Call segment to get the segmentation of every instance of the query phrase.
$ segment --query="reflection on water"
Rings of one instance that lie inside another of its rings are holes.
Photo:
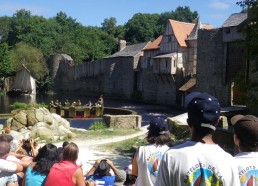
[[[112,107],[123,108],[133,110],[138,113],[136,114],[142,115],[142,124],[143,126],[147,124],[153,117],[160,117],[165,119],[168,117],[172,117],[182,113],[182,111],[169,106],[155,105],[142,103],[138,103],[122,100],[113,99],[104,97],[104,103],[105,107]],[[10,105],[16,102],[21,102],[29,104],[32,103],[50,103],[51,100],[56,101],[54,100],[58,100],[63,103],[68,99],[70,103],[73,101],[81,100],[82,106],[90,101],[93,103],[96,103],[98,99],[99,95],[93,96],[85,96],[58,94],[54,94],[56,95],[47,95],[25,96],[12,97],[8,96],[0,96],[0,113],[10,113],[11,109],[9,106]]]

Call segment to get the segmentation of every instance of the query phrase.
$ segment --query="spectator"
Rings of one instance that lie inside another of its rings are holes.
[[[101,107],[102,111],[102,116],[104,113],[104,100],[103,95],[100,95],[99,100],[98,98],[97,105],[99,105]]]
[[[58,153],[58,161],[62,161],[63,159],[63,154],[64,148],[70,143],[66,141],[64,141],[62,145],[62,147],[60,147],[57,149]]]
[[[33,161],[29,167],[27,168],[25,176],[25,186],[39,186],[44,185],[45,179],[54,163],[58,162],[57,161],[57,148],[55,145],[51,144],[45,144],[41,149],[40,147],[38,155],[33,159]]]
[[[123,170],[118,169],[114,166],[113,162],[108,159],[103,159],[105,160],[97,160],[93,166],[87,174],[86,179],[87,180],[94,180],[96,184],[99,182],[106,186],[113,185],[114,185],[115,182],[121,182],[125,181],[126,177],[126,172]],[[110,172],[111,168],[114,174],[113,176]]]
[[[85,186],[86,184],[81,168],[75,164],[76,161],[78,157],[79,149],[77,145],[71,141],[64,149],[63,157],[63,161],[54,164],[51,169],[50,172],[47,177],[46,181],[45,186],[54,186],[52,185],[61,186],[69,185],[74,186]],[[87,185],[94,185],[94,182],[90,183],[87,183]]]
[[[220,106],[218,100],[214,97],[206,93],[194,92],[186,96],[186,102],[188,117],[187,122],[191,132],[191,139],[183,144],[174,147],[165,153],[161,162],[156,182],[156,186],[175,186],[198,185],[212,185],[235,186],[239,186],[240,184],[238,177],[237,167],[233,157],[212,141],[212,136],[219,121],[220,113]]]
[[[38,153],[36,149],[37,145],[37,143],[32,139],[26,140],[24,138],[16,150],[15,153],[22,154],[32,157],[36,157],[37,153]]]
[[[0,141],[0,185],[3,186],[5,185],[10,186],[18,186],[18,179],[16,174],[17,172],[21,172],[23,169],[22,165],[19,163],[11,161],[6,160],[7,156],[8,157],[10,150],[10,144],[7,142]]]
[[[258,118],[252,115],[247,115],[245,116],[241,115],[237,115],[231,118],[231,123],[234,127],[234,138],[235,144],[239,147],[240,151],[241,152],[236,155],[235,154],[235,159],[238,165],[238,169],[240,181],[240,184],[243,185],[247,186],[252,185],[257,185],[257,181],[256,180],[258,173],[258,168],[257,170],[258,164]]]
[[[145,146],[141,146],[136,152],[133,159],[132,170],[132,175],[137,176],[137,178],[135,184],[137,186],[147,185],[150,186],[154,185],[159,168],[160,160],[162,159],[163,155],[169,148],[167,144],[169,142],[171,142],[171,139],[167,124],[163,119],[159,118],[154,118],[150,123],[148,129],[148,133],[146,138],[149,144],[149,145]]]

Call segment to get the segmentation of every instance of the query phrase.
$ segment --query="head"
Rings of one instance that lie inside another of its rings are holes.
[[[239,146],[240,150],[244,152],[257,152],[258,150],[258,118],[252,115],[237,115],[233,117],[232,117],[230,121],[234,128],[234,138],[235,144]]]
[[[167,123],[164,119],[160,118],[155,118],[151,120],[149,124],[147,137],[146,138],[147,140],[150,144],[163,145],[171,141],[171,139],[170,132],[169,132]]]
[[[109,171],[110,173],[110,165],[105,161],[107,160],[101,160],[94,173],[94,174],[98,174],[102,176],[105,176],[110,175]]]
[[[187,109],[188,117],[187,121],[190,128],[192,129],[193,135],[196,135],[200,137],[203,137],[214,132],[219,121],[220,113],[220,105],[218,99],[214,97],[207,93],[193,92],[186,96],[185,105]]]
[[[77,145],[74,143],[72,142],[68,144],[64,149],[63,156],[63,160],[65,161],[69,161],[75,163],[78,157],[79,149]]]
[[[10,151],[10,144],[7,142],[0,142],[0,159],[6,159]]]
[[[0,134],[0,142],[8,142],[9,143],[13,141],[13,137],[11,135],[5,134]]]
[[[70,142],[64,141],[62,145],[63,148],[65,148],[69,143]]]
[[[55,145],[51,144],[47,144],[43,146],[43,147],[39,149],[38,154],[34,159],[33,161],[37,163],[33,169],[33,170],[43,174],[48,174],[50,170],[54,163],[56,163],[58,158],[57,147]]]

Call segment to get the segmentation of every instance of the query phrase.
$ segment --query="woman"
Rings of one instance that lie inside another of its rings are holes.
[[[158,171],[160,160],[162,159],[163,155],[169,148],[166,144],[171,141],[170,133],[169,133],[167,124],[163,119],[159,118],[157,118],[150,122],[150,124],[148,128],[148,133],[146,138],[149,144],[150,145],[139,147],[134,156],[132,166],[132,175],[137,176],[137,178],[135,184],[137,186],[142,186],[144,185],[153,186],[155,182]]]
[[[75,143],[71,142],[64,148],[63,157],[63,161],[54,164],[50,171],[50,172],[46,180],[45,186],[84,186],[86,185],[82,171],[80,167],[76,165],[76,161],[78,157],[79,149],[77,145]],[[88,186],[90,184],[88,183],[87,183]],[[94,185],[94,183],[91,184]]]
[[[58,156],[57,152],[57,148],[55,145],[51,144],[46,144],[46,145],[39,149],[38,155],[33,159],[33,161],[27,169],[26,172],[24,182],[25,180],[25,186],[40,186],[44,185],[45,179],[54,163],[58,162],[57,161]]]

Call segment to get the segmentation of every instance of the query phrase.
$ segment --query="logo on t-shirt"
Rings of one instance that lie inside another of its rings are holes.
[[[207,185],[218,186],[222,186],[223,184],[222,180],[220,179],[222,178],[220,174],[216,169],[214,166],[202,164],[203,163],[199,163],[194,166],[190,168],[185,177],[184,182],[189,186],[198,186]]]
[[[152,154],[151,154],[147,160],[147,164],[148,170],[150,174],[151,175],[155,177],[157,176],[160,163],[161,158],[162,160],[163,155],[164,154],[160,152],[156,152]]]
[[[239,174],[241,185],[246,186],[254,186],[258,185],[258,169],[255,169],[255,166],[249,166],[244,169],[242,169],[239,173]]]

